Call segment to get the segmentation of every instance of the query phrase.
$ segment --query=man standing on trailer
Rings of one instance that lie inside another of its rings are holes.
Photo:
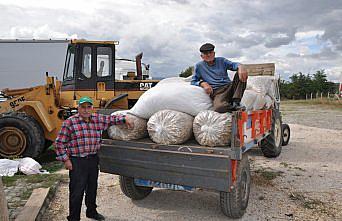
[[[87,208],[86,213],[86,217],[98,220],[105,220],[104,216],[97,212],[96,198],[97,192],[97,185],[99,169],[99,159],[97,155],[100,145],[102,135],[102,131],[107,129],[111,124],[126,124],[130,128],[134,127],[132,119],[127,116],[109,116],[93,113],[93,102],[91,98],[87,97],[83,97],[79,100],[78,107],[78,113],[64,121],[61,129],[55,141],[55,147],[57,156],[56,159],[60,161],[64,162],[65,168],[69,170],[69,176],[70,180],[69,187],[69,216],[66,218],[70,221],[80,220],[80,215],[83,197],[85,192],[85,203]]]
[[[201,46],[200,49],[202,61],[198,62],[195,66],[195,73],[193,76],[191,84],[202,87],[206,92],[208,94],[209,94],[213,101],[214,110],[221,113],[243,109],[244,107],[240,105],[240,102],[246,87],[246,82],[248,77],[248,73],[243,67],[243,65],[235,62],[229,61],[228,59],[221,57],[215,57],[215,46],[210,43],[206,43]],[[226,70],[237,71],[234,77],[233,81],[231,81]]]

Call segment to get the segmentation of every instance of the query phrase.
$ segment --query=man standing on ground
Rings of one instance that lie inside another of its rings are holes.
[[[79,100],[78,109],[78,113],[64,121],[61,129],[55,141],[55,147],[57,156],[56,159],[64,162],[65,168],[69,170],[69,176],[70,180],[69,187],[69,216],[66,218],[70,221],[80,220],[80,215],[83,197],[85,192],[85,203],[87,208],[86,213],[86,217],[98,220],[105,220],[104,216],[97,212],[96,207],[97,182],[98,178],[99,168],[98,169],[99,160],[97,153],[100,147],[100,143],[102,135],[102,131],[107,129],[111,124],[127,124],[128,128],[133,128],[133,121],[127,116],[106,116],[101,114],[93,113],[93,102],[91,98],[87,97],[83,97]]]
[[[215,57],[214,44],[206,43],[200,47],[202,61],[198,62],[195,66],[195,73],[190,84],[202,87],[206,92],[208,94],[209,94],[213,101],[214,110],[221,113],[238,110],[243,108],[240,104],[240,102],[246,87],[246,83],[248,75],[242,64],[230,61],[225,58],[221,57]],[[227,70],[237,71],[232,82],[228,75]]]

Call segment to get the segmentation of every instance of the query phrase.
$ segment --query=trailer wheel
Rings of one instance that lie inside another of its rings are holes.
[[[273,112],[272,121],[272,130],[270,134],[265,138],[261,140],[260,147],[265,157],[272,158],[279,156],[281,152],[282,148],[282,124],[280,114],[278,110],[274,110]]]
[[[152,191],[153,187],[144,187],[136,186],[134,182],[134,178],[122,176],[119,177],[120,187],[121,189],[124,194],[128,197],[134,200],[141,200],[148,196]]]
[[[282,124],[282,146],[284,146],[288,145],[290,138],[290,128],[288,124]]]
[[[248,156],[244,154],[242,159],[238,163],[236,175],[237,179],[233,189],[229,192],[220,192],[220,206],[223,213],[227,216],[231,218],[239,218],[243,216],[245,212],[248,205],[251,178],[250,173],[250,167],[248,159]]]
[[[44,138],[44,134],[42,129],[38,123],[33,117],[29,116],[24,113],[13,112],[11,113],[2,115],[0,119],[0,155],[4,157],[22,156],[26,156],[34,158],[38,156],[44,148],[45,139]]]

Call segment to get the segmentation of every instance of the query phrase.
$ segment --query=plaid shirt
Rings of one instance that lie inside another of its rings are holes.
[[[90,120],[88,123],[78,114],[72,116],[63,122],[61,129],[56,139],[55,144],[55,150],[57,155],[56,159],[60,161],[64,161],[68,160],[70,156],[79,157],[85,157],[92,154],[96,154],[100,147],[101,139],[102,135],[102,131],[107,129],[110,125],[115,124],[125,124],[125,116],[111,116],[94,113],[90,116]]]

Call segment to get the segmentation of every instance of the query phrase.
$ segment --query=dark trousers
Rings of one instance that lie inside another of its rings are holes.
[[[238,73],[237,72],[234,76],[233,80],[231,83],[214,90],[211,96],[213,100],[213,106],[215,111],[221,113],[223,113],[231,111],[232,106],[232,102],[240,102],[246,87],[246,82],[242,82],[239,78]]]
[[[87,214],[89,215],[97,213],[96,209],[97,205],[96,204],[97,184],[99,169],[98,168],[99,159],[97,155],[92,155],[84,158],[78,157],[71,157],[71,160],[73,169],[69,173],[70,182],[69,185],[69,216],[66,218],[70,221],[73,220],[80,220],[80,215],[83,197],[85,192],[85,202],[87,209]]]

